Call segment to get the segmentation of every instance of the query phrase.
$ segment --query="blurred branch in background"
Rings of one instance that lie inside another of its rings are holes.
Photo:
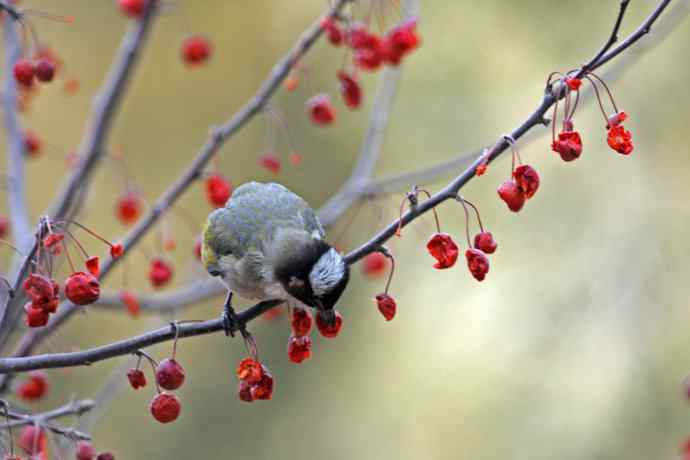
[[[50,423],[50,420],[67,416],[74,415],[79,416],[89,411],[93,406],[93,400],[76,400],[68,403],[55,409],[45,412],[30,415],[22,414],[7,408],[7,414],[10,419],[14,419],[14,422],[4,423],[0,424],[0,430],[4,430],[10,427],[14,428],[29,425],[35,425],[46,428],[55,433],[72,439],[85,440],[91,439],[89,435],[74,429],[68,428],[64,428],[56,424]]]

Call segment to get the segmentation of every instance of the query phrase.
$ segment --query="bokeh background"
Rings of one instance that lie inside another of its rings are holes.
[[[636,151],[626,158],[607,148],[601,115],[590,100],[575,117],[586,146],[581,160],[566,165],[550,151],[548,135],[522,147],[523,158],[541,172],[542,188],[518,215],[508,212],[494,190],[510,174],[507,156],[462,192],[477,205],[499,244],[486,281],[477,284],[461,263],[451,270],[435,271],[423,245],[434,229],[431,216],[420,219],[391,245],[400,267],[391,289],[400,304],[396,319],[385,323],[370,299],[383,288],[384,279],[367,279],[356,266],[351,284],[339,305],[346,323],[336,341],[314,336],[314,357],[300,366],[289,363],[285,351],[289,328],[285,317],[251,324],[263,358],[277,379],[273,402],[248,404],[237,401],[234,368],[245,352],[240,342],[217,335],[183,340],[177,353],[189,376],[179,395],[184,405],[180,420],[168,425],[156,424],[147,411],[153,388],[119,391],[94,429],[96,445],[125,459],[247,458],[256,459],[647,459],[676,458],[690,429],[690,412],[681,383],[690,369],[688,254],[689,191],[688,122],[690,67],[687,57],[688,21],[683,19],[670,36],[639,59],[624,61],[612,86],[619,105],[629,113]],[[539,102],[547,73],[573,68],[590,57],[608,35],[619,2],[525,0],[520,2],[488,1],[421,2],[421,47],[406,60],[376,176],[407,172],[487,145],[522,121]],[[252,95],[274,63],[326,6],[323,0],[284,3],[272,0],[179,0],[159,19],[112,133],[110,148],[121,145],[130,171],[147,198],[156,198],[194,157],[212,125],[222,123]],[[249,180],[277,180],[304,196],[316,208],[346,180],[363,138],[378,76],[364,75],[368,104],[357,112],[347,111],[337,97],[336,73],[344,51],[320,42],[304,61],[308,74],[294,93],[279,92],[272,104],[287,120],[292,141],[305,158],[299,167],[290,166],[284,140],[266,141],[271,124],[259,116],[222,148],[217,164],[236,185]],[[65,156],[78,145],[92,101],[127,25],[111,0],[26,0],[26,6],[76,16],[72,26],[34,18],[40,36],[65,58],[65,74],[80,79],[80,92],[68,97],[59,83],[45,86],[22,121],[45,139],[46,153],[28,165],[28,190],[33,218],[47,206],[66,171]],[[93,346],[148,330],[169,320],[93,310],[79,316],[40,349],[45,352]],[[194,238],[209,209],[201,183],[191,188],[164,225],[177,239],[175,286],[205,275],[191,255]],[[126,232],[113,215],[113,202],[125,184],[117,163],[103,163],[81,220],[113,239]],[[91,397],[114,368],[130,357],[84,368],[50,371],[52,393],[34,410],[53,408],[72,396]],[[402,192],[366,203],[351,225],[338,225],[329,232],[345,250],[354,247],[396,216]],[[146,263],[157,251],[153,236],[105,283],[108,288],[132,287],[147,292]],[[190,32],[202,32],[213,39],[216,54],[206,67],[191,71],[179,63],[179,43]],[[337,99],[338,123],[329,129],[312,127],[304,115],[304,100],[322,90]],[[439,207],[443,228],[463,242],[464,214],[458,204]],[[184,309],[178,319],[203,319],[219,315],[222,298]],[[652,0],[632,2],[622,32],[629,33],[655,5]],[[277,177],[257,166],[257,156],[273,147],[285,162]],[[170,353],[170,343],[151,349],[160,359]],[[424,185],[435,192],[448,177]],[[385,24],[397,18],[391,10]]]

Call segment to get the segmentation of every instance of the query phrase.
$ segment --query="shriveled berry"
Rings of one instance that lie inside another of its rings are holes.
[[[146,0],[118,0],[118,4],[121,11],[126,15],[131,18],[140,18],[143,14],[146,3]]]
[[[416,30],[417,20],[413,18],[402,23],[394,28],[384,37],[382,45],[383,51],[383,56],[386,62],[391,65],[396,66],[401,62],[402,58],[418,47],[420,40]]]
[[[32,85],[34,78],[34,66],[27,58],[21,58],[17,60],[13,68],[14,77],[17,82],[26,87],[28,87]]]
[[[332,105],[330,97],[326,94],[317,94],[306,101],[306,109],[313,124],[324,126],[332,124],[335,120],[336,116],[335,110]]]
[[[489,270],[489,261],[485,254],[480,250],[472,248],[466,250],[466,257],[469,270],[474,278],[480,281],[484,280]]]
[[[169,283],[173,275],[173,268],[171,263],[161,258],[156,258],[151,261],[149,271],[149,281],[154,288],[159,288]]]
[[[25,322],[28,327],[32,328],[45,326],[48,322],[49,318],[49,312],[39,307],[35,307],[31,301],[25,304],[24,310],[26,314],[25,318]]]
[[[96,455],[96,451],[92,443],[88,441],[83,440],[78,442],[76,448],[75,456],[77,460],[92,460]]]
[[[47,374],[41,370],[39,370],[30,372],[28,378],[18,386],[16,394],[19,398],[26,401],[35,401],[44,397],[49,389],[47,378]]]
[[[24,280],[23,285],[24,290],[29,298],[33,300],[38,300],[47,297],[52,297],[56,295],[55,288],[55,283],[47,277],[37,273],[32,273]]]
[[[622,111],[620,111],[609,116],[607,120],[607,129],[617,126],[621,123],[627,120],[628,116],[626,112]]]
[[[130,225],[136,222],[139,218],[142,212],[143,206],[142,199],[139,193],[134,191],[128,191],[119,197],[116,203],[116,215],[121,222],[126,225]]]
[[[393,319],[396,313],[397,305],[393,297],[385,293],[379,293],[375,299],[379,310],[386,320],[389,321]]]
[[[582,152],[582,141],[578,132],[576,131],[563,131],[558,134],[558,138],[552,142],[552,150],[558,153],[564,161],[569,162],[579,158]]]
[[[238,365],[236,372],[238,379],[245,381],[252,384],[256,383],[260,381],[263,375],[263,368],[261,364],[255,358],[247,357],[242,360]]]
[[[115,458],[113,454],[109,452],[102,452],[104,453],[99,453],[96,458],[96,460],[115,460]]]
[[[339,333],[342,327],[343,322],[342,315],[336,310],[334,310],[335,319],[331,325],[327,319],[321,311],[317,312],[316,317],[316,324],[319,331],[323,337],[328,338],[332,338],[336,337]]]
[[[34,425],[27,425],[22,430],[18,439],[18,446],[28,454],[38,454],[45,451],[47,447],[47,439],[44,431]]]
[[[372,252],[365,257],[362,262],[361,269],[363,274],[370,277],[379,277],[385,274],[388,264],[388,260],[386,256],[380,252]]]
[[[348,107],[352,109],[356,109],[360,107],[362,103],[363,95],[362,89],[360,85],[353,75],[351,75],[341,70],[342,71],[338,71],[337,76],[340,82],[340,90],[343,100]]]
[[[238,397],[241,401],[248,402],[253,402],[254,400],[251,390],[251,384],[244,380],[241,380],[238,384]]]
[[[299,308],[295,308],[292,310],[291,319],[290,317],[292,332],[297,336],[304,336],[309,334],[311,330],[313,321],[310,313],[305,309]]]
[[[212,206],[217,207],[223,207],[230,197],[232,193],[232,185],[225,177],[219,174],[212,174],[206,178],[206,193],[207,199]]]
[[[122,244],[120,243],[113,243],[110,247],[110,253],[111,257],[116,258],[121,257],[124,253],[124,248]]]
[[[98,256],[92,256],[85,261],[85,265],[87,269],[94,277],[98,277],[100,274],[100,261]]]
[[[210,41],[207,37],[200,35],[196,35],[186,38],[183,42],[181,52],[182,58],[185,64],[189,67],[197,67],[203,64],[211,57],[212,51],[212,46]]]
[[[629,155],[634,149],[631,132],[627,130],[621,125],[617,125],[609,129],[607,139],[608,145],[617,152],[623,155]]]
[[[291,362],[299,364],[311,357],[312,342],[311,337],[307,335],[300,336],[290,335],[288,342],[288,349],[287,347],[288,356]]]
[[[34,68],[34,74],[38,80],[45,83],[50,82],[54,79],[56,68],[54,62],[48,59],[42,58],[36,62]]]
[[[520,211],[524,205],[526,199],[524,193],[514,180],[508,180],[501,184],[497,191],[499,196],[506,204],[511,211],[516,212]]]
[[[274,384],[274,380],[272,376],[264,366],[262,377],[260,381],[256,383],[251,385],[250,389],[251,395],[254,400],[270,400],[272,397],[273,388]]]
[[[518,186],[520,187],[524,194],[526,199],[530,199],[538,190],[540,183],[540,178],[535,169],[528,165],[519,165],[512,174]]]
[[[478,249],[487,254],[493,254],[497,248],[497,244],[494,239],[492,233],[487,231],[483,231],[475,235],[474,242],[474,248]]]
[[[139,316],[141,308],[137,295],[130,291],[124,290],[120,292],[119,297],[121,301],[126,307],[127,311],[129,315],[135,318]]]
[[[54,255],[59,255],[61,252],[61,244],[64,239],[64,234],[60,233],[51,233],[42,239],[42,243],[45,248],[49,249],[50,253]]]
[[[156,395],[152,400],[150,404],[150,409],[151,413],[156,420],[161,423],[168,423],[177,419],[181,410],[181,404],[179,399],[174,394],[162,392]]]
[[[445,233],[436,233],[428,240],[426,247],[431,256],[437,260],[433,267],[437,269],[446,269],[452,267],[456,262],[459,252],[458,246],[457,245],[449,234]]]
[[[24,134],[25,150],[27,155],[33,158],[37,157],[41,154],[43,146],[43,142],[41,138],[33,131],[27,130]]]
[[[321,27],[330,43],[335,46],[339,46],[343,41],[343,33],[339,26],[332,17],[326,17],[320,23]]]
[[[69,276],[65,283],[65,296],[72,302],[77,305],[86,305],[95,302],[100,297],[100,284],[98,281],[92,274],[83,272],[75,272]]]
[[[157,368],[155,376],[158,385],[167,390],[174,390],[179,388],[183,385],[185,378],[185,372],[183,367],[174,359],[171,358],[161,361]]]
[[[147,383],[144,372],[139,369],[132,368],[127,373],[127,377],[132,388],[136,390],[137,389],[145,387]]]
[[[270,152],[264,154],[259,157],[259,164],[265,169],[272,173],[277,174],[281,171],[282,166],[281,161],[274,153]]]

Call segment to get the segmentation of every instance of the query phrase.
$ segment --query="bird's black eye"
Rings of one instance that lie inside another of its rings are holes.
[[[217,277],[221,275],[221,272],[217,270],[210,270],[209,273],[212,277]]]

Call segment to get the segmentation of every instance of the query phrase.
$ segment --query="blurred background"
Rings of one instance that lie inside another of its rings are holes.
[[[289,362],[285,353],[289,328],[286,316],[251,323],[261,354],[277,381],[272,401],[248,404],[237,401],[234,368],[245,353],[241,343],[218,334],[183,340],[177,349],[189,378],[179,393],[183,413],[175,423],[160,426],[148,413],[153,387],[135,391],[124,387],[127,357],[84,368],[48,371],[53,386],[48,398],[31,409],[46,410],[75,397],[92,397],[114,368],[122,373],[122,387],[94,429],[95,446],[128,460],[173,458],[332,459],[675,459],[690,428],[690,412],[681,383],[690,369],[688,242],[690,164],[688,122],[690,63],[687,58],[688,20],[682,20],[669,37],[641,58],[623,60],[611,85],[619,106],[631,115],[625,126],[634,133],[635,152],[626,158],[608,149],[601,115],[590,99],[578,111],[575,124],[583,136],[584,153],[578,161],[565,164],[549,149],[549,134],[521,147],[522,159],[541,172],[541,189],[519,214],[510,213],[496,195],[496,187],[509,176],[509,156],[490,166],[486,175],[468,185],[462,193],[479,206],[485,225],[499,242],[486,280],[480,284],[468,274],[463,258],[452,270],[436,271],[424,245],[434,229],[432,215],[421,218],[390,244],[400,266],[391,288],[399,303],[396,319],[385,323],[371,299],[384,288],[385,278],[366,277],[354,266],[352,283],[338,306],[346,321],[338,339],[325,341],[315,332],[313,358],[298,366]],[[540,101],[546,76],[553,71],[566,71],[584,62],[603,44],[618,10],[618,2],[525,0],[520,2],[422,2],[419,30],[424,43],[405,62],[376,177],[407,172],[486,146],[522,122]],[[323,0],[284,3],[269,0],[178,2],[158,21],[111,135],[110,149],[120,145],[134,181],[152,201],[184,170],[208,135],[209,127],[224,122],[253,94],[274,63],[327,5]],[[318,207],[339,188],[351,171],[368,124],[368,115],[379,75],[364,74],[366,105],[351,112],[340,101],[335,73],[343,61],[343,50],[321,41],[303,62],[307,74],[292,94],[281,89],[271,105],[287,119],[291,140],[304,159],[298,167],[288,163],[289,148],[265,116],[256,118],[221,149],[217,165],[236,185],[249,180],[279,181]],[[62,75],[79,79],[80,91],[67,96],[59,83],[44,85],[22,122],[45,139],[45,153],[28,164],[28,190],[33,218],[45,209],[68,170],[65,157],[78,146],[90,107],[128,23],[110,0],[26,0],[25,6],[77,17],[73,25],[33,18],[38,34],[66,60]],[[91,347],[156,328],[168,320],[95,309],[77,316],[39,351],[46,352]],[[209,210],[201,182],[190,189],[163,225],[175,236],[175,287],[205,275],[191,253],[195,238]],[[126,232],[113,213],[114,199],[125,188],[120,166],[113,161],[102,164],[80,220],[114,240]],[[365,203],[356,217],[349,213],[328,233],[344,250],[355,248],[396,216],[403,191]],[[146,276],[149,259],[157,252],[154,233],[105,283],[106,288],[150,291]],[[192,32],[207,34],[214,42],[214,57],[205,67],[189,70],[180,63],[179,45]],[[337,123],[329,128],[312,127],[304,112],[304,100],[319,92],[329,92],[336,102]],[[456,203],[439,207],[442,228],[463,243],[464,213]],[[219,315],[222,297],[183,310],[177,319],[206,319]],[[621,33],[628,34],[652,10],[655,1],[632,2]],[[271,148],[285,163],[277,177],[259,166],[256,159]],[[158,359],[170,355],[171,343],[150,349]],[[457,170],[433,183],[420,184],[436,192]],[[384,28],[399,16],[390,9]]]

